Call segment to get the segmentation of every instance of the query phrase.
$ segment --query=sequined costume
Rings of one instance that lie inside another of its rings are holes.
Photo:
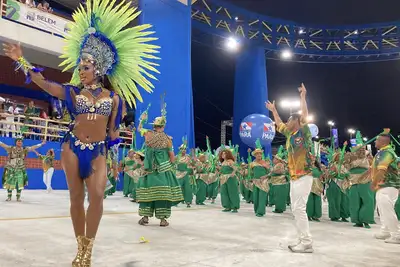
[[[177,180],[168,153],[172,148],[172,143],[170,137],[163,132],[151,131],[144,131],[150,136],[146,139],[144,169],[147,174],[140,178],[137,190],[137,202],[139,202],[139,215],[142,216],[150,217],[154,216],[159,219],[168,219],[171,215],[171,207],[177,204],[183,200],[181,188]]]
[[[261,217],[265,215],[266,211],[266,207],[267,195],[270,189],[268,179],[269,172],[270,170],[266,168],[266,166],[261,163],[255,161],[250,164],[250,176],[253,181],[254,186],[253,191],[254,211],[257,217]]]
[[[181,187],[182,192],[184,199],[185,204],[186,204],[189,208],[192,203],[193,199],[193,192],[195,180],[194,180],[192,164],[192,159],[187,155],[181,155],[181,153],[178,157],[176,168],[176,177]]]
[[[318,221],[322,216],[322,200],[321,196],[323,192],[322,180],[323,178],[323,172],[318,167],[314,166],[312,172],[313,179],[313,183],[310,194],[308,198],[306,212],[307,210],[307,215],[309,220]]]
[[[361,148],[356,151],[346,153],[345,157],[344,166],[349,172],[350,187],[348,193],[349,197],[351,222],[355,224],[355,226],[362,227],[365,225],[368,229],[370,224],[374,224],[375,198],[374,194],[370,187],[371,187],[370,165],[364,148]]]
[[[219,172],[219,177],[221,189],[221,199],[222,205],[224,209],[223,212],[237,212],[240,207],[239,184],[238,180],[236,176],[236,166],[235,162],[229,161],[224,161],[221,165]]]
[[[279,160],[272,168],[270,180],[271,188],[273,188],[272,197],[274,201],[273,203],[275,207],[273,212],[278,213],[283,213],[286,209],[287,200],[289,192],[288,173],[285,162],[283,160]]]
[[[10,201],[12,196],[12,191],[15,190],[17,191],[17,201],[20,201],[21,196],[21,192],[28,183],[28,178],[25,165],[25,159],[28,152],[38,148],[43,145],[41,144],[30,147],[9,146],[1,142],[0,141],[0,146],[4,148],[7,151],[8,155],[6,164],[4,168],[2,179],[3,188],[7,190],[7,201]],[[22,141],[22,137],[17,137],[15,142]]]
[[[210,165],[208,162],[198,160],[197,164],[196,165],[196,182],[197,186],[196,199],[196,205],[205,205],[204,203],[206,199],[207,195],[207,185],[209,177],[209,173]],[[202,157],[206,157],[203,153]]]

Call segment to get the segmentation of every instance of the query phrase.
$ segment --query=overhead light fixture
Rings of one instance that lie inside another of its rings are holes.
[[[286,49],[287,50],[283,50],[281,53],[281,58],[283,59],[287,59],[285,60],[290,59],[291,59],[293,55],[293,54],[290,50]]]
[[[232,37],[229,37],[226,42],[226,47],[231,51],[237,51],[239,47],[239,41]]]
[[[304,34],[305,33],[304,29],[300,28],[301,29],[297,32],[300,34]]]
[[[236,16],[235,19],[237,22],[239,18]]]

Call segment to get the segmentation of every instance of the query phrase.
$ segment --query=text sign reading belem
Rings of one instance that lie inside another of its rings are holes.
[[[20,22],[22,24],[28,25],[46,31],[60,35],[64,35],[69,32],[68,24],[70,21],[46,12],[41,11],[35,8],[31,8],[24,4],[17,2],[13,0],[8,0],[7,5],[6,18],[12,20]]]

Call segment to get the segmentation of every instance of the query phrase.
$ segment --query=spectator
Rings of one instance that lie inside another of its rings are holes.
[[[25,0],[25,4],[29,7],[31,8],[35,8],[36,6],[36,4],[34,0]]]
[[[9,123],[5,125],[6,127],[4,128],[8,130],[3,133],[4,134],[5,132],[7,137],[8,137],[10,133],[13,138],[15,138],[16,134],[16,128],[15,124],[8,124],[10,123],[14,123],[15,114],[16,115],[18,115],[18,110],[15,103],[14,103],[8,108],[7,113],[6,121]]]
[[[53,13],[53,10],[52,9],[47,1],[42,1],[42,3],[38,4],[37,7],[39,10],[50,13]]]

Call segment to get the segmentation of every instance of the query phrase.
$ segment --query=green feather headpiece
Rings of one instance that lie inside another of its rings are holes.
[[[183,137],[182,138],[182,143],[180,147],[179,148],[180,152],[182,150],[186,150],[187,148],[187,137],[185,136]]]
[[[65,60],[59,65],[64,67],[64,71],[74,69],[73,75],[71,81],[71,85],[80,85],[78,66],[81,60],[85,60],[95,65],[95,73],[100,77],[106,75],[109,79],[114,90],[127,101],[130,106],[136,106],[136,98],[141,102],[143,101],[137,85],[138,85],[148,92],[152,92],[154,85],[148,80],[157,78],[150,73],[160,73],[155,67],[159,64],[152,62],[160,58],[153,55],[159,53],[159,46],[149,44],[149,42],[159,39],[154,37],[148,37],[155,33],[147,30],[153,26],[146,24],[127,28],[128,25],[138,17],[140,13],[136,9],[131,7],[131,1],[122,0],[118,5],[115,0],[87,0],[85,8],[81,4],[72,16],[74,21],[68,25],[70,30],[65,39],[66,43],[63,54],[59,57]]]

